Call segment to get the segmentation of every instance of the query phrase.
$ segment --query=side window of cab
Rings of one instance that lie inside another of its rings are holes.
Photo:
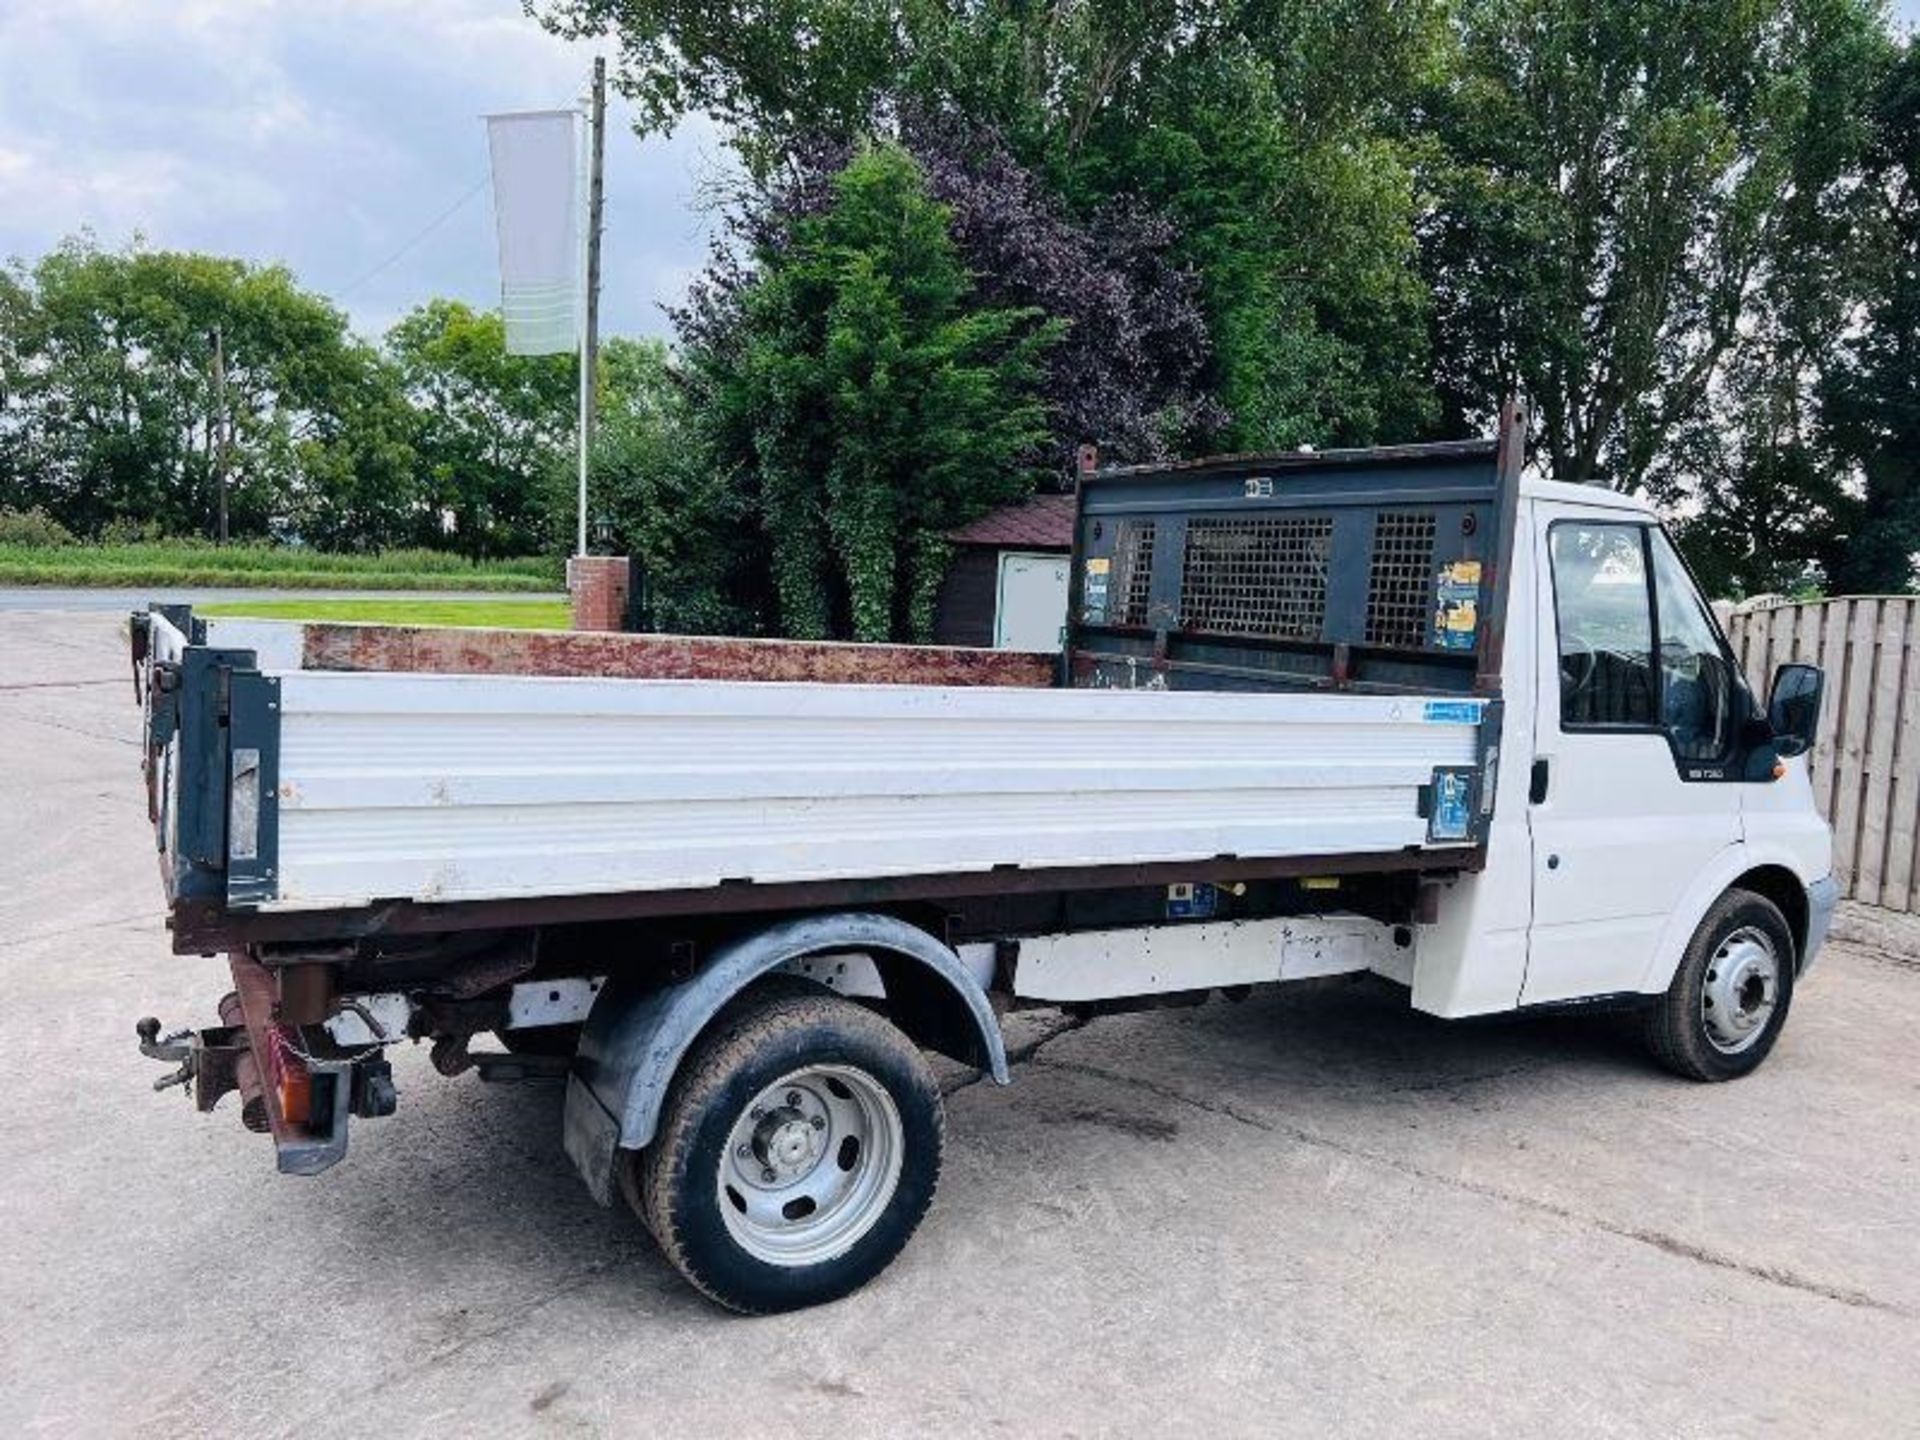
[[[1653,527],[1648,532],[1652,555],[1662,701],[1662,723],[1681,761],[1725,761],[1733,747],[1744,695],[1717,626],[1676,549],[1663,531]]]
[[[1721,778],[1719,768],[1731,755],[1745,708],[1745,693],[1715,623],[1677,552],[1659,528],[1636,522],[1562,521],[1551,527],[1550,548],[1558,640],[1561,727],[1566,731],[1655,732],[1666,736],[1683,779]]]
[[[1554,524],[1550,539],[1558,637],[1561,724],[1567,730],[1651,730],[1655,727],[1659,695],[1654,667],[1653,624],[1643,525],[1569,521]]]

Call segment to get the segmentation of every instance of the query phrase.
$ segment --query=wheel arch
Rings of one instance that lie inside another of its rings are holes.
[[[1001,1085],[1009,1082],[1003,1037],[984,991],[951,948],[905,920],[882,914],[844,913],[789,919],[731,941],[689,979],[661,988],[646,988],[641,980],[613,980],[602,990],[585,1024],[567,1088],[564,1135],[567,1152],[599,1203],[612,1204],[618,1150],[640,1150],[653,1140],[669,1086],[687,1054],[718,1015],[735,998],[791,962],[819,953],[858,950],[872,956],[887,992],[882,1012],[915,1043],[986,1071]]]
[[[1807,883],[1783,856],[1756,852],[1748,844],[1740,843],[1729,846],[1708,866],[1671,915],[1639,989],[1646,994],[1661,994],[1667,989],[1696,930],[1711,907],[1731,889],[1745,889],[1761,895],[1776,905],[1786,919],[1794,939],[1796,972],[1804,962],[1811,919]]]
[[[1734,880],[1728,888],[1740,888],[1759,894],[1774,903],[1787,921],[1794,943],[1796,972],[1804,965],[1810,921],[1810,905],[1806,887],[1791,870],[1780,864],[1762,864],[1748,870]]]

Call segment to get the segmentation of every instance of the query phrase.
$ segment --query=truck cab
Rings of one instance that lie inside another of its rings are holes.
[[[1413,985],[1414,1006],[1447,1016],[1661,994],[1669,987],[1683,951],[1709,910],[1730,889],[1742,887],[1769,898],[1793,929],[1800,969],[1817,953],[1839,894],[1831,872],[1831,832],[1814,807],[1807,766],[1821,679],[1809,666],[1782,667],[1770,708],[1753,695],[1718,622],[1652,507],[1602,488],[1526,478],[1520,485],[1504,673],[1505,753],[1484,871],[1460,880],[1422,940]],[[1739,1010],[1739,989],[1712,998],[1736,1043],[1769,1014],[1792,977],[1763,977],[1756,1009]]]

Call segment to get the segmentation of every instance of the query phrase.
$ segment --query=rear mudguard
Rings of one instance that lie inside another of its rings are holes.
[[[784,922],[730,943],[689,980],[663,988],[647,988],[643,980],[611,980],[599,995],[585,1025],[568,1085],[563,1133],[566,1151],[599,1204],[612,1204],[618,1151],[643,1149],[653,1139],[670,1083],[692,1044],[729,1000],[760,978],[803,956],[836,951],[862,951],[875,961],[887,990],[886,1013],[916,1042],[986,1071],[1001,1085],[1009,1081],[1003,1037],[983,989],[951,949],[918,928],[891,916],[858,913],[814,916]]]

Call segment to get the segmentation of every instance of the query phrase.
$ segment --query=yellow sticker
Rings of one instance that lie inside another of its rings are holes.
[[[1110,559],[1103,557],[1088,558],[1086,571],[1090,574],[1102,575],[1107,574],[1110,568]]]

